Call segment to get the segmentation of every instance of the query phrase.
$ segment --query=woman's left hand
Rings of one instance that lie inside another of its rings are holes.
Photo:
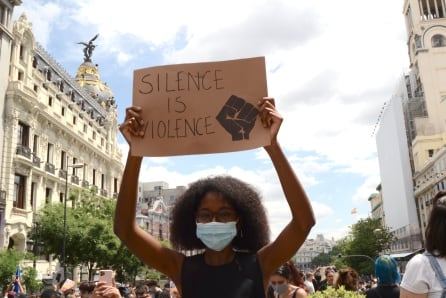
[[[271,145],[277,144],[277,135],[279,131],[281,125],[283,121],[283,116],[276,110],[274,98],[268,97],[263,97],[258,103],[258,107],[260,112],[260,116],[262,124],[265,128],[270,128]]]

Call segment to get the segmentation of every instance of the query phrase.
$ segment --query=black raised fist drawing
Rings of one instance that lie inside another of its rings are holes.
[[[249,139],[249,135],[255,124],[256,118],[259,112],[255,106],[247,102],[243,99],[234,95],[232,95],[227,101],[219,113],[216,118],[220,124],[224,127],[226,131],[230,133],[233,141],[237,141],[245,139]]]

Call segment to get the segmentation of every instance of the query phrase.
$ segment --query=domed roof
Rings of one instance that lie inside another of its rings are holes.
[[[110,88],[105,83],[100,80],[98,66],[89,61],[86,61],[79,66],[75,79],[82,88],[94,99],[104,108],[114,105],[114,95]]]

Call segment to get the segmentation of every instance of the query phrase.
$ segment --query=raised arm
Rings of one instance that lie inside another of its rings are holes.
[[[121,132],[129,144],[130,148],[122,179],[116,207],[114,222],[114,232],[129,249],[132,253],[140,259],[146,264],[169,276],[176,284],[180,284],[180,276],[183,257],[181,254],[163,246],[153,237],[138,226],[135,221],[137,194],[139,174],[142,161],[142,157],[131,155],[131,139],[137,137],[143,137],[143,132],[144,123],[140,116],[141,108],[137,107],[131,107],[126,110],[126,117],[124,122],[120,127]]]
[[[262,121],[265,127],[269,127],[271,136],[271,145],[264,147],[270,157],[278,175],[281,185],[292,215],[291,220],[274,241],[261,249],[258,253],[259,259],[265,279],[267,279],[272,272],[292,257],[303,243],[315,222],[313,211],[309,200],[300,182],[280,146],[277,140],[277,135],[283,119],[279,112],[275,108],[273,99],[269,98],[264,98],[259,104]]]

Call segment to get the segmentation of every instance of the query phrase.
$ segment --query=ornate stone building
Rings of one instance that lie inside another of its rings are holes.
[[[63,203],[68,189],[85,187],[95,190],[99,196],[114,198],[118,195],[123,166],[121,160],[122,155],[117,142],[118,129],[117,110],[113,94],[109,87],[100,80],[98,67],[91,60],[93,38],[85,47],[84,61],[79,67],[74,79],[35,41],[31,25],[23,14],[14,24],[12,32],[12,51],[10,57],[8,86],[4,100],[4,142],[1,149],[2,159],[0,178],[0,198],[3,198],[4,208],[0,210],[0,247],[14,246],[21,251],[26,250],[27,235],[36,220],[35,214],[43,205]]]
[[[186,190],[186,186],[178,186],[174,188],[169,188],[169,185],[165,182],[160,181],[158,182],[145,182],[139,183],[139,191],[137,209],[136,220],[139,226],[140,226],[156,238],[160,240],[167,241],[169,238],[170,218],[169,216],[171,208],[176,199]]]

